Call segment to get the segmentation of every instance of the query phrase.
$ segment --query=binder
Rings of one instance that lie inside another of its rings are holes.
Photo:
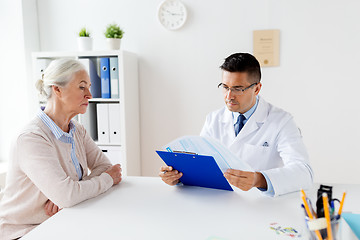
[[[109,104],[102,103],[98,103],[100,104],[97,104],[97,120],[98,138],[98,142],[101,143],[108,143],[110,142],[109,133]]]
[[[96,107],[96,103],[89,103],[88,108],[85,114],[79,114],[79,121],[84,127],[93,140],[96,141],[98,140],[97,121]]]
[[[101,80],[98,74],[97,67],[97,59],[95,58],[80,58],[79,60],[85,67],[88,73],[90,78],[91,84],[90,92],[91,92],[93,98],[101,98]]]
[[[118,58],[116,57],[110,57],[110,84],[111,94],[111,98],[119,98],[119,81],[118,62]]]
[[[211,156],[200,155],[184,153],[161,151],[156,151],[157,153],[168,166],[171,166],[175,169],[183,173],[183,175],[179,180],[185,185],[195,186],[233,191],[231,186],[223,175],[214,158]]]
[[[114,104],[109,104],[109,127],[110,139],[110,143],[115,144],[120,144],[121,140],[120,129],[121,128],[120,123],[121,123],[120,116],[121,118],[120,109],[120,104],[118,103],[112,103]]]
[[[101,98],[101,80],[98,73],[97,66],[97,58],[89,58],[89,74],[91,83],[91,87],[90,90],[93,98]]]
[[[100,61],[101,73],[100,71],[101,83],[101,97],[104,98],[109,98],[111,97],[110,80],[109,60],[109,58],[101,58]]]

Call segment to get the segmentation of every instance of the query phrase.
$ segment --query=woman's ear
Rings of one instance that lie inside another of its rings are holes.
[[[55,95],[59,97],[61,97],[62,92],[60,87],[53,85],[52,86],[52,90]]]

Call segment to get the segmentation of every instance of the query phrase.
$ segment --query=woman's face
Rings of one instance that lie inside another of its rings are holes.
[[[64,87],[60,87],[60,93],[59,98],[62,103],[62,107],[65,112],[75,116],[75,115],[80,114],[85,114],[88,104],[88,100],[92,98],[92,96],[90,92],[90,88],[91,84],[89,76],[85,70],[82,70],[77,72],[73,75],[72,80]]]

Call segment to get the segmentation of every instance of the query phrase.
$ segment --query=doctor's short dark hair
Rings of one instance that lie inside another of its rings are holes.
[[[261,78],[261,74],[260,65],[256,58],[252,55],[248,53],[235,53],[225,58],[224,62],[220,67],[222,70],[230,72],[245,72],[248,74],[250,83],[256,83],[260,82]]]

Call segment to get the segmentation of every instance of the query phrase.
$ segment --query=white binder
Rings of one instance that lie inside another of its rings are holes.
[[[110,139],[110,143],[115,144],[120,144],[121,140],[121,136],[120,131],[121,128],[120,123],[121,123],[120,116],[121,118],[120,109],[120,104],[118,103],[112,103],[114,104],[109,104],[109,125]]]
[[[98,103],[100,104],[97,104],[97,117],[98,137],[98,142],[101,143],[108,143],[110,142],[109,131],[109,104],[102,103]]]
[[[111,57],[109,58],[110,64],[110,80],[111,98],[119,98],[119,79],[118,62],[118,58],[116,57]]]

